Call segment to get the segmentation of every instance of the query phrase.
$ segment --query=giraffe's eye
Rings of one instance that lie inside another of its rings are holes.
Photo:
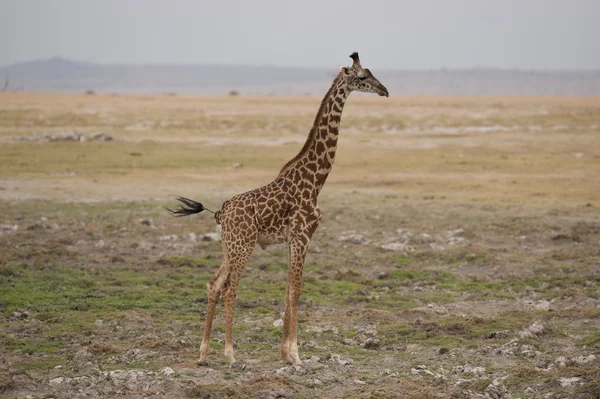
[[[362,81],[366,79],[368,77],[366,76],[359,76],[359,79]]]

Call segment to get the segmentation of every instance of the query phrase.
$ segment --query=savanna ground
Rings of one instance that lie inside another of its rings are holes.
[[[236,398],[600,398],[600,98],[352,97],[345,109],[336,165],[319,199],[324,216],[307,257],[300,311],[299,341],[303,367],[281,364],[278,352],[287,266],[286,246],[256,249],[240,285],[234,325],[237,358],[247,363],[245,371],[231,370],[223,357],[223,310],[218,305],[207,367],[196,367],[206,301],[205,285],[221,262],[220,243],[212,239],[217,228],[210,213],[175,220],[164,211],[178,194],[196,199],[213,209],[234,194],[268,183],[301,147],[318,107],[320,98],[241,97],[113,96],[0,93],[0,397],[65,398],[95,397]],[[78,131],[88,138],[86,142],[50,141],[42,137]],[[90,140],[96,132],[112,136],[112,141]]]

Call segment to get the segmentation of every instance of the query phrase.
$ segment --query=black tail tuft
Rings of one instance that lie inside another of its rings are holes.
[[[192,214],[199,213],[206,209],[201,203],[192,200],[187,198],[179,197],[175,199],[184,205],[179,205],[179,209],[172,210],[167,208],[167,210],[172,216],[177,217],[187,216]]]

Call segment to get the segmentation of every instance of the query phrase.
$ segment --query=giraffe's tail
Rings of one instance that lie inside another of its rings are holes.
[[[199,213],[206,210],[214,214],[214,212],[206,208],[200,203],[190,199],[182,197],[175,198],[184,205],[179,205],[178,209],[171,209],[167,208],[167,210],[172,216],[177,217],[187,216],[193,214]]]

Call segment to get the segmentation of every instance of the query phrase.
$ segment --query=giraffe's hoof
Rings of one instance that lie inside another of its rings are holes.
[[[205,360],[198,360],[197,363],[197,365],[202,367],[206,367],[208,366],[208,362]]]
[[[235,371],[242,371],[246,368],[246,364],[244,362],[240,361],[235,361],[235,362],[231,364],[230,368]]]

